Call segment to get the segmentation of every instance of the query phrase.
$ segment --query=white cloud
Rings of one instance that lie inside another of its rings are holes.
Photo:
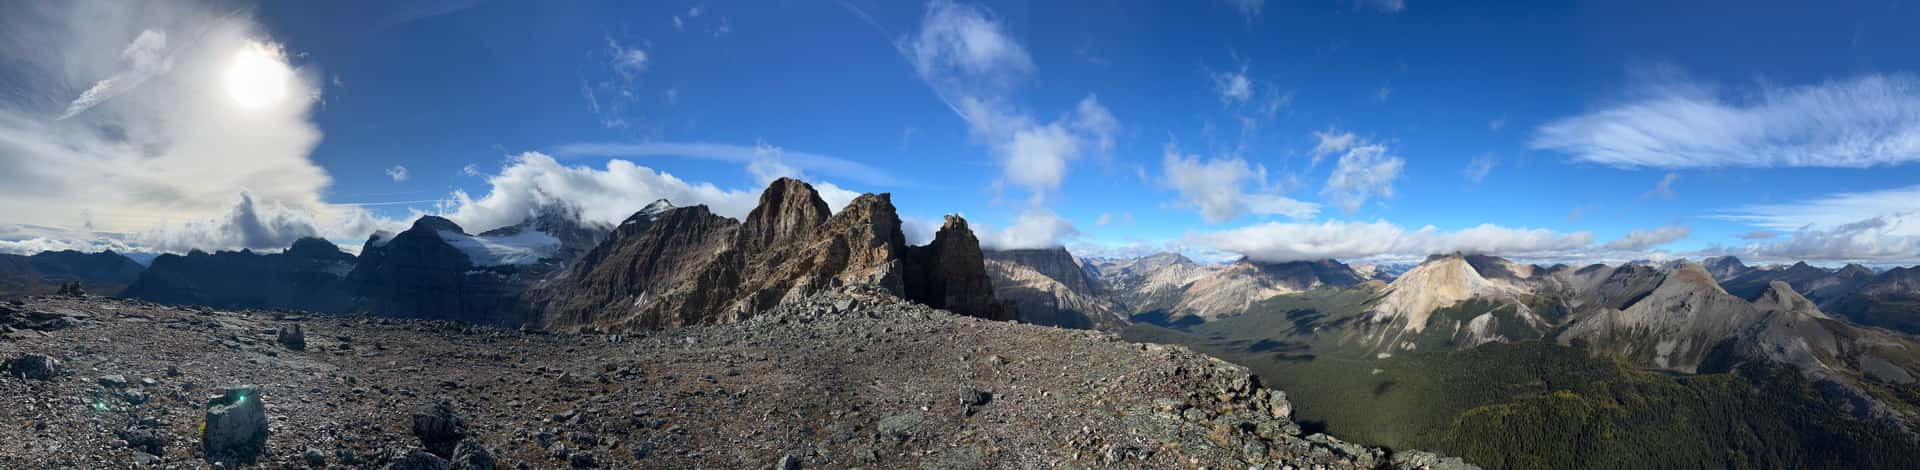
[[[900,217],[902,229],[908,245],[923,246],[931,243],[944,220],[937,222],[924,218],[904,215]]]
[[[1576,116],[1553,121],[1539,128],[1530,144],[1532,148],[1564,152],[1576,160],[1621,167],[1688,168],[1735,167],[1829,167],[1862,168],[1920,162],[1920,78],[1908,75],[1872,74],[1802,86],[1762,85],[1750,90],[1723,92],[1712,86],[1679,78],[1662,78],[1642,86],[1631,99]]]
[[[1755,260],[1908,263],[1920,262],[1920,212],[1909,211],[1882,215],[1850,223],[1824,227],[1808,226],[1794,231],[1784,240],[1733,247],[1720,247],[1707,250],[1701,254],[1733,254]]]
[[[1805,200],[1785,203],[1744,205],[1713,217],[1741,222],[1780,232],[1795,232],[1803,230],[1825,231],[1862,221],[1916,210],[1920,205],[1920,185],[1863,192],[1833,193]],[[1897,235],[1920,236],[1920,227],[1912,227],[1913,232],[1901,232]]]
[[[0,100],[0,194],[0,212],[14,223],[69,227],[91,224],[101,232],[140,233],[167,221],[219,220],[233,214],[235,195],[246,191],[255,208],[281,207],[310,214],[318,225],[349,216],[349,211],[323,204],[320,195],[332,179],[308,158],[321,137],[309,114],[320,93],[321,75],[308,66],[285,62],[300,55],[286,53],[246,14],[184,2],[138,4],[75,1],[22,6],[0,16],[0,28],[17,40],[0,42],[11,83]],[[273,239],[236,232],[206,238],[209,248],[269,248],[262,246],[218,246],[226,242],[245,243]],[[240,51],[257,51],[248,57],[285,73],[233,74]],[[235,90],[263,91],[244,96],[259,99],[256,107],[242,107]],[[206,226],[242,231],[242,225],[215,224]]]
[[[1250,20],[1259,16],[1263,9],[1265,0],[1224,0],[1240,14]]]
[[[1431,254],[1462,252],[1522,257],[1531,256],[1561,256],[1586,250],[1592,243],[1591,235],[1584,232],[1565,234],[1543,229],[1509,228],[1486,224],[1457,231],[1446,232],[1430,226],[1410,231],[1385,221],[1364,222],[1328,221],[1321,223],[1269,223],[1216,232],[1191,234],[1187,238],[1190,242],[1262,261],[1275,262],[1328,259],[1418,259]]]
[[[578,143],[559,146],[553,149],[553,154],[562,157],[621,157],[630,158],[653,157],[675,157],[743,164],[750,164],[764,157],[764,143],[751,146],[697,142],[648,142],[644,143]],[[780,161],[803,171],[821,174],[875,186],[902,186],[908,184],[886,171],[863,163],[823,154],[779,149]]]
[[[1358,139],[1356,135],[1350,132],[1344,132],[1331,129],[1325,131],[1317,131],[1313,133],[1316,141],[1316,146],[1311,152],[1313,166],[1317,165],[1324,157],[1342,152],[1349,148],[1353,147]]]
[[[1508,119],[1504,117],[1494,119],[1489,121],[1488,126],[1489,130],[1497,132],[1501,130],[1506,126]]]
[[[1467,166],[1462,172],[1463,176],[1474,183],[1481,183],[1499,163],[1498,159],[1491,154],[1481,154],[1470,160]]]
[[[1376,90],[1375,96],[1376,100],[1382,102],[1388,101],[1392,93],[1393,89],[1389,86],[1384,85]]]
[[[1666,244],[1685,238],[1691,234],[1691,228],[1684,226],[1664,226],[1650,230],[1633,230],[1626,235],[1606,243],[1603,247],[1610,250],[1633,251],[1639,251]]]
[[[983,248],[1000,250],[1017,249],[1048,248],[1062,246],[1069,239],[1078,236],[1078,230],[1068,221],[1045,209],[1035,209],[1024,212],[1016,217],[1011,226],[997,230],[993,226],[975,224]]]
[[[921,77],[949,81],[978,80],[989,86],[1009,86],[1032,72],[1035,66],[1026,49],[1009,35],[1004,24],[984,8],[941,0],[928,2],[919,33],[910,39],[903,39],[900,46]]]
[[[1677,180],[1679,174],[1670,172],[1663,176],[1661,180],[1651,189],[1641,195],[1642,199],[1656,198],[1665,199],[1671,199],[1676,195],[1672,187]]]
[[[1253,95],[1252,82],[1247,76],[1245,66],[1241,70],[1224,72],[1214,74],[1215,90],[1220,96],[1223,103],[1246,103]]]
[[[677,206],[706,205],[717,215],[743,219],[757,202],[758,190],[725,190],[708,183],[691,183],[670,174],[617,159],[609,160],[604,169],[562,165],[551,157],[535,151],[515,155],[500,173],[488,177],[489,192],[477,199],[462,191],[455,191],[441,210],[444,215],[474,233],[520,222],[548,208],[564,204],[577,208],[583,221],[609,225],[616,224],[657,199],[667,199]]]
[[[1748,232],[1738,235],[1738,238],[1745,240],[1760,240],[1773,239],[1779,237],[1776,232],[1761,230]]]
[[[1098,215],[1096,220],[1095,225],[1104,227],[1112,223],[1112,214],[1104,212]]]
[[[684,31],[684,21],[680,16],[676,15],[671,17],[671,20],[675,31]]]
[[[409,170],[403,165],[396,165],[384,171],[394,182],[402,182],[409,179]]]
[[[1321,193],[1331,202],[1349,212],[1357,211],[1372,197],[1388,198],[1393,195],[1393,182],[1398,179],[1404,166],[1404,160],[1396,156],[1389,155],[1389,149],[1384,145],[1357,138],[1350,134],[1315,133],[1319,140],[1314,155],[1341,153],[1336,166],[1328,178]]]
[[[164,224],[130,237],[141,246],[155,251],[182,252],[194,249],[247,248],[260,249],[284,249],[300,238],[322,236],[321,230],[308,212],[275,203],[257,203],[250,194],[243,192],[227,215],[210,219],[190,221],[178,225]]]
[[[465,176],[481,176],[481,172],[479,170],[477,165],[473,164],[467,164],[461,168],[461,174]]]
[[[1319,205],[1285,197],[1269,186],[1265,166],[1251,165],[1242,158],[1227,158],[1203,160],[1196,155],[1181,155],[1176,144],[1169,142],[1163,152],[1163,168],[1167,184],[1180,194],[1180,205],[1190,205],[1199,209],[1204,219],[1210,222],[1226,222],[1249,212],[1264,215],[1282,215],[1296,219],[1310,219],[1319,212]],[[1245,187],[1250,183],[1255,186],[1251,192]]]
[[[1046,194],[1057,189],[1067,174],[1068,164],[1090,149],[1104,154],[1113,147],[1113,138],[1119,127],[1118,119],[1092,95],[1082,99],[1071,113],[1053,121],[1043,121],[1015,104],[1012,92],[1035,71],[1034,63],[1024,46],[1011,37],[1005,24],[985,8],[942,0],[929,1],[919,32],[897,40],[896,48],[943,102],[967,123],[972,138],[987,145],[1001,163],[1004,181],[1028,190],[1037,205]]]

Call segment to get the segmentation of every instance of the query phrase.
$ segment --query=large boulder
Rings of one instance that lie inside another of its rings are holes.
[[[7,361],[6,375],[36,380],[50,380],[58,375],[61,370],[59,361],[43,354],[26,354]]]
[[[267,420],[263,401],[257,387],[248,385],[223,388],[219,395],[209,400],[202,432],[202,447],[208,461],[229,464],[252,463],[265,448],[268,432]]]
[[[436,401],[419,406],[413,413],[411,419],[413,433],[429,451],[438,456],[449,457],[454,456],[456,445],[466,438],[468,434],[465,421],[453,411],[452,404],[446,401]]]
[[[289,349],[297,351],[303,351],[306,346],[305,336],[300,324],[294,324],[278,330],[277,341]]]
[[[417,449],[409,449],[391,458],[383,469],[388,470],[451,470],[451,463],[443,458],[428,452]]]
[[[475,440],[471,439],[466,439],[459,442],[453,451],[451,465],[454,470],[494,470],[496,466],[496,461],[488,449]]]

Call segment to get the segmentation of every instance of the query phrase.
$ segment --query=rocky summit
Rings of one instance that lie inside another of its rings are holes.
[[[1177,347],[1123,342],[1109,334],[987,321],[908,302],[872,285],[813,291],[738,322],[617,335],[546,334],[452,322],[225,310],[93,297],[36,297],[15,307],[28,310],[75,312],[80,319],[60,329],[10,335],[0,346],[10,370],[0,386],[10,405],[0,408],[0,437],[0,468],[76,468],[258,466],[265,468],[1094,468],[1473,468],[1459,461],[1421,452],[1369,448],[1303,429],[1285,392],[1264,387],[1247,369]],[[305,333],[305,348],[290,348],[276,338],[294,327]]]
[[[889,194],[863,194],[832,214],[811,184],[784,177],[773,182],[762,194],[758,205],[743,222],[713,215],[703,205],[640,213],[624,222],[607,241],[586,255],[560,281],[548,282],[531,294],[533,308],[544,313],[544,328],[571,331],[622,331],[737,322],[813,293],[846,286],[871,286],[900,297],[971,316],[999,319],[977,242],[964,220],[952,215],[932,243],[923,247],[908,246]]]

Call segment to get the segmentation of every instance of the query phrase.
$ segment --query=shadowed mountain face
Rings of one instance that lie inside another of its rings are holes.
[[[1124,325],[1125,319],[1121,309],[1105,296],[1106,290],[1092,273],[1099,271],[1076,258],[1064,248],[1047,249],[996,250],[987,252],[987,272],[992,279],[995,297],[1012,304],[1022,322],[1069,328],[1110,328]]]
[[[283,253],[261,254],[248,251],[207,253],[195,251],[185,256],[161,255],[121,294],[125,297],[164,303],[236,308],[288,309],[335,313],[351,309],[351,292],[343,278],[354,267],[355,257],[341,251],[332,243],[316,238],[302,238]]]
[[[632,218],[564,276],[570,281],[546,283],[531,296],[536,307],[546,312],[543,321],[551,328],[567,330],[657,328],[737,322],[790,300],[825,290],[854,285],[868,286],[962,314],[987,318],[1003,317],[994,304],[977,243],[964,221],[952,216],[928,247],[908,247],[889,195],[864,194],[833,215],[810,184],[785,178],[772,182],[744,223],[712,215],[702,206],[669,210],[653,216]]]
[[[64,283],[79,282],[83,290],[94,294],[115,295],[136,279],[143,267],[126,257],[113,252],[90,253],[68,250],[55,252],[43,252],[29,256],[0,254],[0,298],[29,295],[43,295],[57,292]]]

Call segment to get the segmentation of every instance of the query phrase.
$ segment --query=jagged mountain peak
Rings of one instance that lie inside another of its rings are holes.
[[[797,240],[807,238],[812,230],[829,219],[832,210],[810,184],[795,179],[782,177],[772,182],[760,195],[758,204],[748,215],[739,232],[736,242],[743,247],[762,248],[785,244]],[[862,204],[858,198],[853,204]],[[866,199],[869,195],[864,195],[859,199]]]

